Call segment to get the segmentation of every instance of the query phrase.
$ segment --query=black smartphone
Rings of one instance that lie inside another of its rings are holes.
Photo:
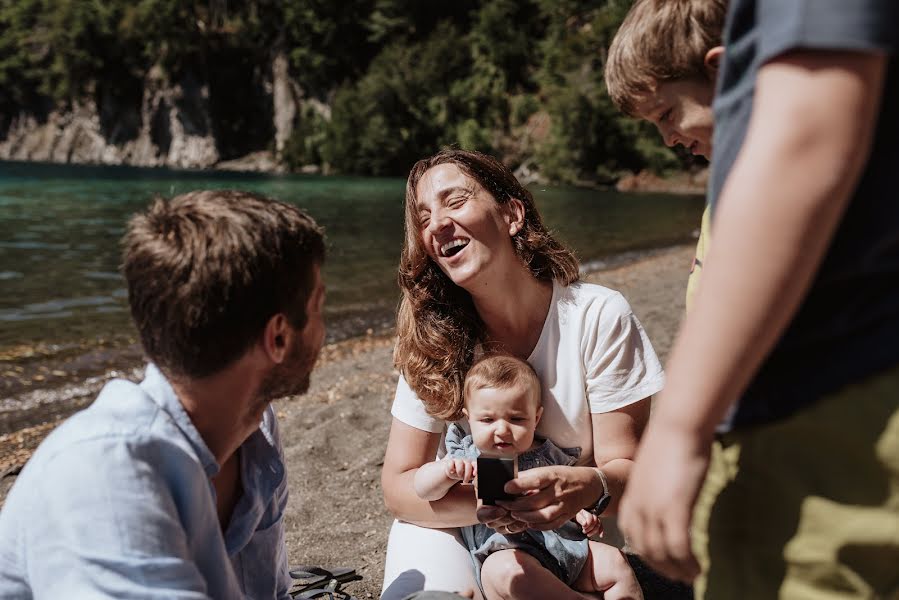
[[[517,458],[503,458],[480,456],[477,459],[477,496],[484,505],[495,505],[497,500],[511,500],[516,497],[503,491],[505,484],[517,476]]]

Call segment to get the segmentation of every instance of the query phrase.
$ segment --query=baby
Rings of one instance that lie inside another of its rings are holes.
[[[574,465],[581,449],[561,449],[548,439],[536,438],[535,431],[543,411],[539,378],[527,362],[508,355],[489,355],[475,362],[467,374],[463,389],[464,413],[472,433],[467,436],[458,425],[451,425],[446,436],[446,457],[419,467],[414,479],[415,492],[425,500],[439,500],[457,483],[467,483],[476,477],[476,457],[482,452],[494,456],[517,456],[519,470],[556,465]],[[515,590],[514,598],[542,599],[555,596],[549,592],[560,589],[558,579],[573,589],[584,592],[601,592],[607,600],[643,598],[639,585],[624,555],[617,548],[587,539],[602,532],[598,517],[582,509],[572,521],[553,531],[528,530],[518,534],[502,534],[481,524],[461,528],[462,536],[480,569],[479,581],[487,600],[510,599],[508,579],[511,565],[527,579],[527,585]],[[522,568],[535,560],[542,568]]]

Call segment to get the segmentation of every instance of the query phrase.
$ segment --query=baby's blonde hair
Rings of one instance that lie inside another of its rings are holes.
[[[727,10],[727,0],[636,0],[611,43],[605,65],[605,80],[609,95],[619,109],[630,116],[637,116],[635,107],[641,96],[652,93],[659,83],[678,80],[707,79],[705,57],[709,50],[722,44],[722,33]]]
[[[520,385],[526,389],[532,390],[538,406],[542,403],[540,382],[536,373],[529,363],[516,357],[505,354],[488,354],[475,361],[467,373],[464,383],[463,396],[466,405],[472,392],[485,388],[500,389],[507,389]]]

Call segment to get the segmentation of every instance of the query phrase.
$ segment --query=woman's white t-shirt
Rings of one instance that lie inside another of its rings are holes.
[[[603,413],[616,410],[659,392],[664,387],[664,372],[649,340],[626,300],[620,293],[598,285],[579,282],[565,287],[554,281],[552,301],[539,339],[528,360],[542,382],[544,412],[536,432],[562,448],[580,447],[579,465],[593,461],[592,413]],[[391,412],[396,419],[415,428],[434,433],[444,433],[448,423],[427,414],[423,404],[401,375]],[[459,425],[469,432],[467,423],[459,420]],[[439,444],[439,457],[444,454],[443,444]]]

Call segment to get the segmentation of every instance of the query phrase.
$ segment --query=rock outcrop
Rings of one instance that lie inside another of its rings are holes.
[[[272,92],[275,134],[275,144],[276,152],[280,153],[293,132],[294,123],[297,115],[298,103],[297,93],[292,84],[288,71],[288,60],[284,51],[276,53],[272,63]]]
[[[256,155],[255,168],[277,169],[274,159],[259,161],[258,156],[272,140],[252,140],[235,154],[232,137],[228,155],[224,156],[212,122],[213,109],[227,106],[228,98],[220,99],[216,107],[211,106],[209,83],[196,74],[186,73],[175,82],[168,81],[160,68],[153,68],[144,77],[139,89],[130,99],[99,93],[90,98],[38,115],[24,110],[3,120],[9,125],[0,130],[0,159],[10,160],[160,167],[191,169],[214,168],[222,161],[244,155]],[[271,105],[272,95],[270,86],[269,96],[257,102],[268,102],[268,110],[259,110],[257,119],[268,121],[256,127],[248,115],[248,126],[259,132],[273,129]],[[280,114],[279,135],[289,135],[296,109],[286,109]],[[285,62],[281,82],[275,91],[281,91],[281,86],[290,86]],[[232,89],[229,93],[242,93]]]
[[[634,174],[624,176],[619,179],[615,186],[618,191],[631,192],[657,192],[699,194],[704,193],[708,180],[709,173],[707,168],[703,168],[696,171],[680,173],[673,176],[663,178],[647,170]]]

